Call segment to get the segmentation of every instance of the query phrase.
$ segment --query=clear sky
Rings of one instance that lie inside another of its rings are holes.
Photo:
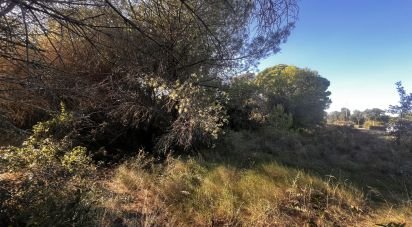
[[[375,107],[385,109],[391,104],[396,104],[398,100],[395,85],[395,81],[402,81],[407,92],[412,92],[412,0],[300,0],[300,12],[299,19],[287,42],[281,46],[281,52],[262,61],[259,67],[260,70],[278,64],[289,64],[304,68],[308,68],[318,71],[320,75],[330,80],[331,84],[330,88],[332,103],[328,111],[338,110],[342,107],[347,107],[352,110],[357,109],[362,110]]]

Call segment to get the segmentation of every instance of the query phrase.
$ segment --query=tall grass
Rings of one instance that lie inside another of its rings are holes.
[[[130,163],[120,166],[113,180],[115,187],[112,189],[118,197],[108,202],[108,206],[116,207],[117,211],[123,206],[123,224],[136,222],[133,217],[140,217],[140,223],[146,226],[148,221],[152,224],[168,223],[172,225],[194,226],[215,225],[247,226],[288,225],[300,226],[314,224],[322,226],[335,225],[359,225],[371,220],[373,213],[367,205],[365,195],[353,186],[331,176],[321,178],[304,172],[304,171],[284,166],[274,162],[259,164],[250,168],[240,168],[221,163],[212,165],[209,161],[196,158],[184,159],[169,159],[167,166],[154,166],[138,169],[128,167]],[[405,222],[407,217],[402,213],[396,220]],[[131,197],[127,201],[118,199],[126,195]],[[393,220],[389,217],[380,221]],[[129,210],[127,206],[135,208]]]
[[[401,166],[407,174],[409,170],[405,164],[411,161],[410,155],[401,150],[396,150],[390,142],[382,138],[343,128],[329,128],[321,131],[287,132],[266,131],[254,132],[231,132],[212,150],[203,151],[192,157],[173,158],[169,157],[165,163],[158,164],[141,155],[134,161],[143,165],[127,162],[118,168],[112,180],[115,186],[112,191],[118,196],[132,196],[127,202],[113,199],[109,204],[127,204],[136,208],[126,212],[139,213],[144,223],[150,216],[150,223],[190,226],[227,225],[232,226],[305,225],[332,226],[364,226],[389,223],[412,223],[410,201],[407,192],[411,186],[404,175],[395,175]],[[128,215],[123,215],[124,223],[131,223]]]
[[[407,177],[411,170],[409,164],[412,160],[410,154],[394,146],[384,138],[342,128],[330,128],[319,131],[281,132],[275,130],[250,132],[246,131],[231,132],[213,149],[203,150],[191,156],[170,156],[163,160],[159,160],[141,151],[136,156],[111,169],[99,169],[89,176],[73,175],[72,169],[52,159],[48,168],[38,168],[46,177],[49,170],[53,170],[58,177],[38,178],[43,185],[34,184],[24,173],[20,176],[18,171],[0,174],[0,198],[2,202],[2,215],[8,215],[14,224],[50,225],[61,226],[72,224],[80,226],[348,226],[372,226],[376,224],[412,224],[411,183]],[[7,190],[17,189],[22,196],[11,195]],[[91,163],[81,162],[78,166],[93,167]],[[30,198],[35,198],[35,203],[28,202]],[[60,175],[67,168],[67,174]]]

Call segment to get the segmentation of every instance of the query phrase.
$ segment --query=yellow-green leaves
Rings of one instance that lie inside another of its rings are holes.
[[[76,174],[85,173],[91,166],[91,159],[87,155],[87,151],[85,147],[80,147],[80,146],[72,148],[70,143],[65,137],[61,138],[55,138],[55,133],[60,130],[64,130],[66,124],[70,124],[73,119],[72,114],[66,111],[65,107],[62,103],[61,108],[61,113],[57,115],[53,118],[47,121],[36,124],[33,128],[33,134],[19,147],[10,146],[10,147],[0,149],[0,161],[5,163],[4,167],[8,170],[23,171],[35,171],[39,169],[55,168],[72,173],[77,170]]]
[[[61,160],[62,165],[67,168],[70,172],[81,171],[81,169],[85,169],[89,166],[91,162],[91,158],[87,155],[87,149],[84,147],[79,146],[74,148],[70,151],[64,154],[64,155]]]
[[[264,70],[256,76],[255,83],[260,87],[263,92],[263,94],[269,101],[276,105],[281,104],[287,111],[293,115],[294,121],[294,125],[298,127],[305,127],[322,124],[324,120],[324,110],[328,107],[331,102],[329,98],[330,92],[327,90],[330,84],[328,80],[322,77],[315,71],[308,69],[302,69],[294,66],[282,65],[278,65]]]

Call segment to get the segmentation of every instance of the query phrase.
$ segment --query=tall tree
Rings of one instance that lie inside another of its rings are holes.
[[[408,136],[408,134],[412,133],[412,93],[407,94],[407,93],[402,85],[400,81],[396,83],[397,90],[399,97],[399,104],[397,105],[391,105],[389,108],[389,112],[397,115],[397,117],[394,123],[395,129],[395,134],[397,143],[400,144],[404,136]]]
[[[191,0],[151,0],[147,1],[135,0],[126,1],[120,0],[23,0],[5,2],[0,9],[0,61],[12,69],[0,72],[0,107],[8,111],[11,116],[25,106],[45,110],[57,109],[61,101],[68,103],[68,107],[84,116],[93,132],[110,132],[113,138],[126,137],[131,130],[143,130],[160,149],[166,150],[173,146],[188,148],[199,141],[203,142],[216,137],[225,121],[225,94],[219,89],[222,81],[227,77],[238,74],[254,67],[260,59],[279,51],[280,44],[286,40],[296,21],[298,10],[296,0],[258,0],[248,1],[226,0],[199,1]],[[107,121],[119,126],[112,130],[105,129]]]
[[[361,125],[361,124],[364,120],[364,114],[363,112],[358,110],[354,110],[351,116],[350,117],[352,121],[356,122],[358,126]]]
[[[266,69],[257,75],[256,80],[257,85],[261,87],[264,93],[267,97],[272,106],[280,104],[285,108],[285,110],[293,115],[294,125],[296,127],[306,127],[324,123],[326,114],[325,110],[331,102],[329,98],[331,93],[327,90],[330,84],[328,80],[322,77],[315,71],[308,69],[302,69],[294,66],[282,65],[278,65],[267,69]]]

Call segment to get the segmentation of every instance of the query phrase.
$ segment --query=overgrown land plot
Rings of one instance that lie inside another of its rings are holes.
[[[312,69],[280,64],[256,73],[259,60],[278,52],[292,31],[298,18],[298,2],[294,0],[214,1],[170,0],[127,1],[115,0],[69,0],[65,1],[26,0],[0,2],[0,226],[377,226],[412,226],[412,97],[398,81],[399,104],[390,106],[389,112],[376,108],[352,112],[347,108],[327,114],[325,110],[331,105],[330,81]]]

